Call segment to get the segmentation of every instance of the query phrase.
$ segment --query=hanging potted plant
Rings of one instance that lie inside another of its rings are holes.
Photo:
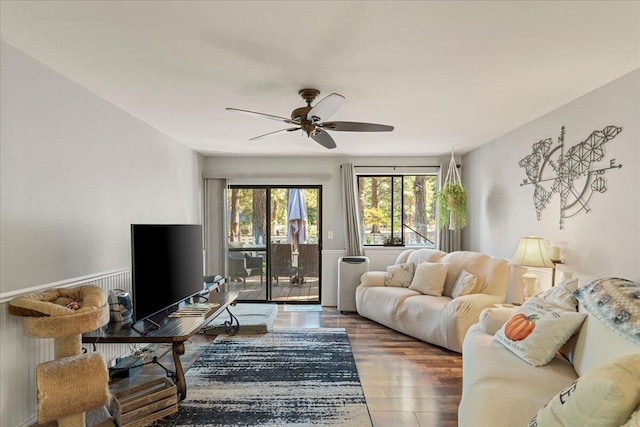
[[[466,193],[462,185],[455,161],[453,152],[443,187],[437,196],[438,210],[439,220],[442,228],[448,226],[450,230],[463,229],[466,225],[466,212],[467,198]]]

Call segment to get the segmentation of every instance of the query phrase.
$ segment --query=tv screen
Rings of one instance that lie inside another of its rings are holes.
[[[201,225],[131,224],[131,233],[133,314],[135,323],[186,299],[203,290],[203,242]]]

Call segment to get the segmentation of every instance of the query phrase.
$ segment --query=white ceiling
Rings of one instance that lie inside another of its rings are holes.
[[[443,155],[454,149],[461,154],[524,124],[640,66],[640,2],[584,1],[441,1],[324,1],[81,1],[4,1],[0,1],[2,39],[180,142],[206,155]],[[275,121],[224,111],[228,106],[288,117],[293,108],[305,106],[297,91],[305,86],[321,90],[320,98],[336,91],[347,98],[332,120],[373,122],[396,126],[392,133],[332,132],[339,148],[329,151],[295,131],[250,143],[249,138],[290,126]]]

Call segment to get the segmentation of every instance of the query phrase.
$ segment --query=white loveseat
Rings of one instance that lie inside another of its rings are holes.
[[[387,273],[382,271],[372,271],[362,274],[361,283],[356,290],[356,306],[359,314],[390,328],[422,340],[461,353],[463,340],[469,327],[478,321],[479,316],[483,309],[504,301],[509,280],[510,270],[508,260],[474,252],[463,251],[448,253],[430,249],[419,249],[403,251],[396,260],[395,265],[411,263],[417,266],[420,262],[439,263],[449,264],[442,296],[426,295],[418,291],[403,287],[385,286],[385,277]],[[463,269],[476,276],[476,284],[473,293],[451,298],[453,287]]]
[[[575,390],[591,396],[595,395],[586,384],[572,384],[586,373],[591,380],[594,372],[609,368],[611,361],[622,356],[632,355],[631,369],[625,369],[620,377],[632,378],[631,389],[618,394],[628,396],[635,393],[636,405],[640,402],[640,346],[616,333],[581,305],[577,311],[586,316],[578,330],[549,363],[542,366],[533,366],[523,360],[494,338],[494,334],[515,314],[515,308],[491,308],[482,313],[480,322],[469,329],[463,345],[463,388],[458,417],[459,427],[563,426],[602,426],[612,419],[610,414],[597,413],[616,403],[615,392],[610,392],[603,401],[579,402],[582,407],[577,413],[565,414],[572,421],[564,422],[540,421],[540,414],[534,422],[537,412],[554,399],[563,404],[555,407],[571,407],[569,396],[577,400]],[[626,422],[625,426],[640,426],[640,415],[636,412],[633,416],[634,420]],[[613,425],[618,426],[625,422],[614,421]],[[620,380],[606,380],[618,385]],[[598,382],[598,388],[603,389],[603,382]]]

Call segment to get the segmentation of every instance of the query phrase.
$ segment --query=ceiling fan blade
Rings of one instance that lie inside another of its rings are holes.
[[[318,143],[328,149],[336,148],[336,144],[332,137],[325,131],[323,131],[320,129],[316,129],[316,133],[309,134],[311,138]]]
[[[336,131],[368,132],[383,132],[390,131],[394,130],[394,126],[385,125],[368,123],[356,122],[335,121],[333,122],[325,122],[316,125],[325,129]]]
[[[291,128],[283,129],[272,132],[254,137],[249,139],[251,141],[259,140],[272,135],[278,133],[286,131],[288,132],[300,130],[299,126],[295,128]]]
[[[228,107],[224,110],[238,112],[246,114],[265,118],[278,121],[283,122],[290,124],[299,125],[300,123],[291,119],[279,116],[251,111],[247,110],[240,109]]]
[[[315,122],[319,122],[327,119],[335,113],[339,109],[343,102],[345,98],[341,95],[336,93],[332,93],[317,103],[307,114],[307,119]]]

